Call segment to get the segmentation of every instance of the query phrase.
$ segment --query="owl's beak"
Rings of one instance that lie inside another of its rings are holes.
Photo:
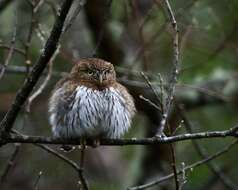
[[[99,83],[102,84],[103,82],[103,74],[99,74]]]

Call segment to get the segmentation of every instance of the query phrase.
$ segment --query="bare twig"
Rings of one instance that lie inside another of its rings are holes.
[[[168,28],[168,26],[170,23],[165,22],[165,23],[161,25],[161,26],[147,41],[145,45],[148,49],[153,43],[154,41],[155,43],[160,36],[161,38],[161,34]],[[183,7],[179,9],[175,12],[175,16],[177,19],[181,17],[184,13],[184,12],[189,11],[189,9],[199,0],[193,0],[191,1],[190,1]],[[132,61],[135,62],[143,55],[142,52],[142,47],[139,47],[137,51],[136,52],[135,59]],[[161,1],[156,0],[152,0],[159,6],[157,7],[161,8]]]
[[[158,106],[153,102],[149,99],[144,97],[145,96],[141,95],[138,97],[143,100],[155,108],[161,112],[161,108]]]
[[[147,84],[151,89],[156,97],[157,100],[160,107],[161,112],[163,112],[163,102],[161,102],[161,98],[157,90],[156,88],[155,90],[155,88],[152,84],[149,79],[144,73],[145,72],[141,72],[142,77],[144,78]]]
[[[47,33],[49,32],[42,29],[42,26],[39,22],[36,27],[35,28],[35,29],[37,36],[41,42],[44,47],[44,45],[46,40],[48,35],[50,35]]]
[[[43,5],[45,0],[39,0],[34,6],[33,12],[36,13],[38,12],[39,8]]]
[[[82,9],[86,3],[86,0],[77,0],[78,2],[77,1],[77,6],[73,14],[65,26],[63,30],[63,33],[67,32],[68,30],[72,25],[76,19]]]
[[[212,155],[207,157],[204,159],[187,166],[177,172],[178,175],[183,174],[184,170],[185,171],[193,170],[195,168],[213,160],[222,155],[228,152],[232,147],[238,143],[238,140],[235,140],[235,141],[221,150]],[[157,185],[170,179],[174,177],[174,174],[172,173],[168,175],[161,178],[157,180],[155,180],[146,184],[145,184],[138,186],[128,188],[128,190],[140,190],[144,189]]]
[[[41,177],[43,173],[41,170],[38,174],[34,184],[34,190],[39,190],[39,184]]]
[[[180,189],[180,185],[177,173],[178,169],[177,171],[176,160],[176,158],[174,144],[171,143],[170,146],[170,150],[172,158],[172,159],[171,163],[174,175],[175,184],[176,190],[179,190]],[[170,125],[169,128],[170,135],[172,135],[172,131]]]
[[[42,74],[47,64],[57,48],[58,42],[60,38],[66,17],[70,8],[72,4],[73,0],[65,0],[61,7],[60,12],[57,17],[53,28],[51,32],[51,34],[47,41],[44,49],[37,62],[34,66],[31,72],[24,83],[22,87],[18,92],[14,101],[12,105],[3,119],[0,124],[0,136],[3,131],[7,131],[8,132],[10,131],[21,108],[27,99],[29,95],[33,89],[36,83]]]
[[[47,85],[52,75],[52,72],[53,62],[59,52],[60,46],[58,46],[58,47],[54,54],[51,58],[48,66],[48,71],[47,75],[44,80],[40,87],[29,97],[28,102],[26,106],[27,113],[28,112],[30,112],[30,107],[34,99],[38,97],[43,91]]]
[[[56,151],[50,148],[49,146],[36,143],[33,145],[36,146],[44,150],[53,155],[62,160],[73,168],[78,174],[81,182],[83,186],[83,190],[88,190],[88,188],[86,180],[83,175],[83,170],[80,165],[79,167],[78,164],[72,160],[68,158]],[[18,135],[19,136],[25,137],[24,136],[26,135],[23,135],[19,132],[16,130],[12,130],[13,133]],[[83,159],[84,155],[81,155],[81,159]]]
[[[130,145],[153,145],[171,143],[188,140],[195,139],[201,139],[222,138],[228,138],[226,137],[238,138],[238,126],[237,126],[230,129],[221,131],[201,132],[200,133],[188,134],[190,133],[173,136],[160,138],[143,138],[139,139],[135,138],[127,139],[101,139],[100,142],[101,145],[119,146]],[[33,136],[21,135],[22,136],[16,135],[11,135],[3,133],[1,137],[0,138],[0,144],[13,143],[19,142],[20,143],[27,143],[54,144],[60,144],[65,145],[63,144],[80,145],[81,143],[81,139],[77,138],[78,139],[59,139],[52,137]],[[88,140],[86,144],[92,146],[93,142],[89,140]]]
[[[228,189],[233,190],[237,190],[236,185],[232,183],[232,182],[217,166],[212,162],[208,162],[207,165],[210,170],[217,176],[226,187]],[[184,122],[186,129],[189,133],[193,133],[193,129],[192,125],[186,115],[185,112],[182,107],[180,107],[176,102],[176,107],[181,118]],[[196,140],[192,140],[192,142],[199,155],[203,158],[205,158],[207,157],[207,153],[206,152],[202,147]]]
[[[24,56],[25,56],[25,51],[21,49],[9,46],[4,44],[0,44],[0,48],[3,48],[9,50],[10,50],[12,47],[14,52],[15,50],[15,52],[20,54]]]
[[[17,29],[17,13],[15,10],[15,21],[13,27],[13,32],[11,42],[10,48],[6,59],[4,63],[1,67],[2,67],[0,71],[0,81],[3,76],[5,72],[6,68],[10,62],[11,59],[14,53],[14,46],[16,41]]]
[[[82,172],[82,170],[80,166],[72,160],[68,158],[54,150],[47,146],[39,144],[34,144],[34,145],[39,147],[43,149],[57,157],[62,160],[69,165],[75,170],[76,170],[80,179],[81,183],[83,187],[83,190],[88,190],[88,186],[86,180],[83,175]]]
[[[34,10],[37,5],[34,1],[30,0],[27,1],[31,7],[30,16],[31,17],[29,29],[26,40],[25,47],[25,63],[27,70],[27,74],[28,74],[30,69],[31,63],[30,57],[29,54],[30,53],[29,50],[31,43],[33,35],[34,30],[36,23],[36,12]]]
[[[15,163],[15,161],[20,150],[21,145],[19,144],[15,144],[15,149],[10,158],[5,169],[4,169],[2,174],[0,178],[0,188],[1,186],[4,182],[6,178],[9,173],[9,172],[14,165]]]
[[[168,89],[168,95],[166,100],[165,111],[163,114],[159,127],[156,134],[157,137],[161,137],[164,133],[164,129],[166,124],[169,112],[170,112],[171,106],[173,99],[178,76],[179,74],[179,56],[178,37],[178,29],[176,20],[172,9],[170,4],[168,0],[165,0],[165,4],[168,12],[169,14],[169,18],[172,25],[174,31],[173,38],[173,69],[172,74],[170,80],[170,85]]]

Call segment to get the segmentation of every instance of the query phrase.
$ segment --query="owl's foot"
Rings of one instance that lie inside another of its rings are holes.
[[[159,132],[161,133],[158,133],[154,136],[157,138],[162,139],[167,137],[164,132]]]
[[[100,139],[94,139],[92,145],[93,148],[98,148],[96,147],[100,146]]]
[[[67,145],[62,145],[60,148],[60,150],[68,153],[69,152],[73,151],[75,148],[75,146]]]
[[[87,147],[87,142],[86,138],[81,138],[80,141],[80,145],[78,147],[80,150],[88,148]]]

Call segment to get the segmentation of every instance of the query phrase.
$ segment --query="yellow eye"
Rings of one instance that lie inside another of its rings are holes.
[[[93,72],[90,70],[88,70],[87,73],[89,76],[93,75]]]

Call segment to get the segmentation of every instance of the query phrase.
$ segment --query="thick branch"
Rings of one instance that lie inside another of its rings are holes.
[[[64,24],[64,22],[71,6],[73,0],[65,0],[61,7],[60,12],[57,18],[56,19],[54,26],[51,32],[50,36],[47,41],[44,49],[37,62],[34,66],[31,72],[21,88],[18,92],[14,101],[11,107],[0,124],[0,130],[9,132],[10,131],[19,112],[21,108],[30,94],[34,87],[44,70],[51,57],[54,53],[57,47],[58,42],[60,38]]]

